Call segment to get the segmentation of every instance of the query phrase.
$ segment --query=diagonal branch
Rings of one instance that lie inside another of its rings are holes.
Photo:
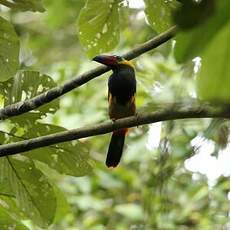
[[[226,106],[222,108],[209,105],[196,105],[188,107],[182,104],[178,105],[173,104],[173,105],[167,107],[167,109],[150,113],[145,113],[117,120],[116,122],[109,121],[89,127],[85,127],[57,133],[30,139],[9,144],[5,144],[0,146],[0,157],[12,155],[30,150],[52,145],[55,144],[78,139],[87,137],[92,136],[104,134],[123,128],[130,127],[162,121],[179,119],[192,118],[230,118],[230,105]]]
[[[50,102],[55,99],[76,88],[80,86],[110,70],[108,67],[101,66],[84,73],[75,78],[68,81],[62,85],[53,88],[35,97],[25,101],[16,103],[11,105],[9,105],[2,109],[0,109],[0,120],[4,120],[10,117],[19,115],[35,109],[41,106]],[[135,48],[123,55],[123,57],[129,60],[133,59],[148,51],[153,49],[166,42],[170,39],[175,35],[177,30],[176,25],[163,33],[144,43]]]

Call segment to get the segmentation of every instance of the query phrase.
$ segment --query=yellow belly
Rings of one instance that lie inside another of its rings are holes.
[[[110,99],[109,97],[109,117],[112,119],[117,119],[126,117],[130,116],[135,115],[136,108],[135,104],[135,100],[134,96],[128,103],[124,105],[120,104],[118,104],[115,97],[111,97]]]

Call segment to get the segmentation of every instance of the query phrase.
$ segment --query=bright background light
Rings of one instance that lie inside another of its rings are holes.
[[[185,161],[185,168],[190,171],[196,173],[200,173],[206,176],[208,180],[208,184],[211,186],[215,185],[217,179],[221,176],[230,176],[230,144],[224,149],[219,152],[217,157],[212,155],[215,147],[215,142],[208,140],[201,136],[197,136],[191,141],[191,145],[197,150],[195,155]],[[159,147],[161,136],[161,122],[157,122],[159,123],[151,124],[148,133],[148,140],[146,146],[148,150],[154,149]]]
[[[142,0],[130,0],[128,1],[129,3],[129,7],[132,8],[144,8],[145,4],[144,6],[144,1]]]

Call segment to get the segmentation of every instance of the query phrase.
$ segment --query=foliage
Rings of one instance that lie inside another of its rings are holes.
[[[25,11],[30,10],[36,12],[34,11],[44,12],[45,10],[42,4],[42,0],[11,0],[13,1],[8,0],[4,0],[0,3],[14,10],[18,10]]]
[[[216,36],[217,36],[219,31],[226,25],[227,26],[230,17],[228,11],[229,13],[229,2],[226,0],[222,1],[219,1],[215,2],[216,6],[214,10],[215,13],[213,13],[209,16],[208,20],[204,21],[198,26],[186,32],[178,34],[177,41],[178,41],[175,50],[175,56],[178,62],[183,62],[202,54],[202,52]],[[199,40],[198,41],[194,38],[199,38]],[[201,32],[206,31],[206,34]],[[210,28],[207,31],[206,28]]]
[[[109,135],[54,145],[12,156],[0,158],[0,229],[119,229],[220,229],[228,227],[229,201],[227,197],[230,191],[229,173],[222,173],[211,185],[210,179],[198,172],[189,172],[186,162],[193,156],[199,155],[199,149],[203,146],[193,145],[194,140],[201,138],[215,146],[211,153],[215,159],[220,158],[223,151],[229,146],[228,139],[230,125],[229,121],[212,119],[191,119],[184,121],[170,121],[159,124],[157,129],[154,125],[134,128],[126,141],[125,153],[120,166],[112,171],[103,166],[109,140]],[[138,43],[142,43],[176,23],[180,29],[175,44],[171,41],[140,57],[135,62],[138,83],[137,104],[138,110],[146,112],[164,108],[173,103],[191,104],[198,99],[228,103],[229,99],[230,72],[228,64],[230,51],[229,34],[230,4],[228,0],[217,1],[202,1],[184,0],[179,1],[145,0],[145,9],[131,7],[131,2],[119,0],[105,0],[101,1],[87,0],[50,0],[0,1],[0,107],[23,101],[34,97],[95,66],[86,58],[105,52],[121,53],[132,48]],[[0,143],[4,144],[37,137],[87,125],[107,119],[107,85],[105,77],[100,77],[62,97],[22,115],[13,117],[0,124]],[[198,56],[202,59],[200,69],[193,59]],[[147,19],[146,23],[143,12]]]
[[[16,33],[15,32],[13,26],[6,20],[1,17],[0,18],[0,26],[1,30],[0,45],[0,52],[1,54],[0,59],[1,77],[1,81],[3,81],[7,80],[13,76],[16,72],[18,68],[19,62],[18,58],[19,54],[19,40]]]
[[[110,50],[116,46],[119,41],[119,17],[118,8],[120,0],[111,1],[89,0],[81,11],[79,18],[78,24],[79,28],[78,34],[81,42],[86,49],[89,56],[92,57],[96,54],[102,53]]]
[[[199,77],[197,83],[198,88],[198,92],[201,97],[206,100],[212,100],[223,101],[228,102],[230,98],[228,85],[230,84],[230,68],[228,63],[230,52],[229,39],[230,41],[230,33],[229,28],[230,24],[229,22],[224,26],[223,26],[217,35],[213,39],[210,43],[209,47],[203,52],[202,57],[203,61],[201,71],[198,77]],[[212,81],[209,81],[211,77]],[[210,90],[204,90],[208,88]]]
[[[7,188],[7,193],[15,197],[17,201],[19,206],[27,216],[37,224],[43,227],[47,227],[53,220],[56,207],[56,199],[52,188],[46,179],[40,171],[36,169],[35,165],[30,161],[26,158],[19,156],[18,158],[14,157],[8,157],[2,158],[0,163],[1,177],[1,186],[5,192]],[[49,204],[47,207],[47,202]]]
[[[151,0],[145,0],[145,7],[146,5],[145,11],[149,24],[158,32],[162,32],[170,28],[174,24],[172,16],[173,14],[173,10],[177,7],[178,3],[176,0],[171,1],[157,0],[159,1]]]

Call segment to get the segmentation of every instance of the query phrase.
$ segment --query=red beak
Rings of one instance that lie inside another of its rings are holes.
[[[109,55],[97,55],[99,56],[95,56],[92,60],[93,60],[95,61],[103,64],[109,66],[117,64],[117,60],[115,56]]]

